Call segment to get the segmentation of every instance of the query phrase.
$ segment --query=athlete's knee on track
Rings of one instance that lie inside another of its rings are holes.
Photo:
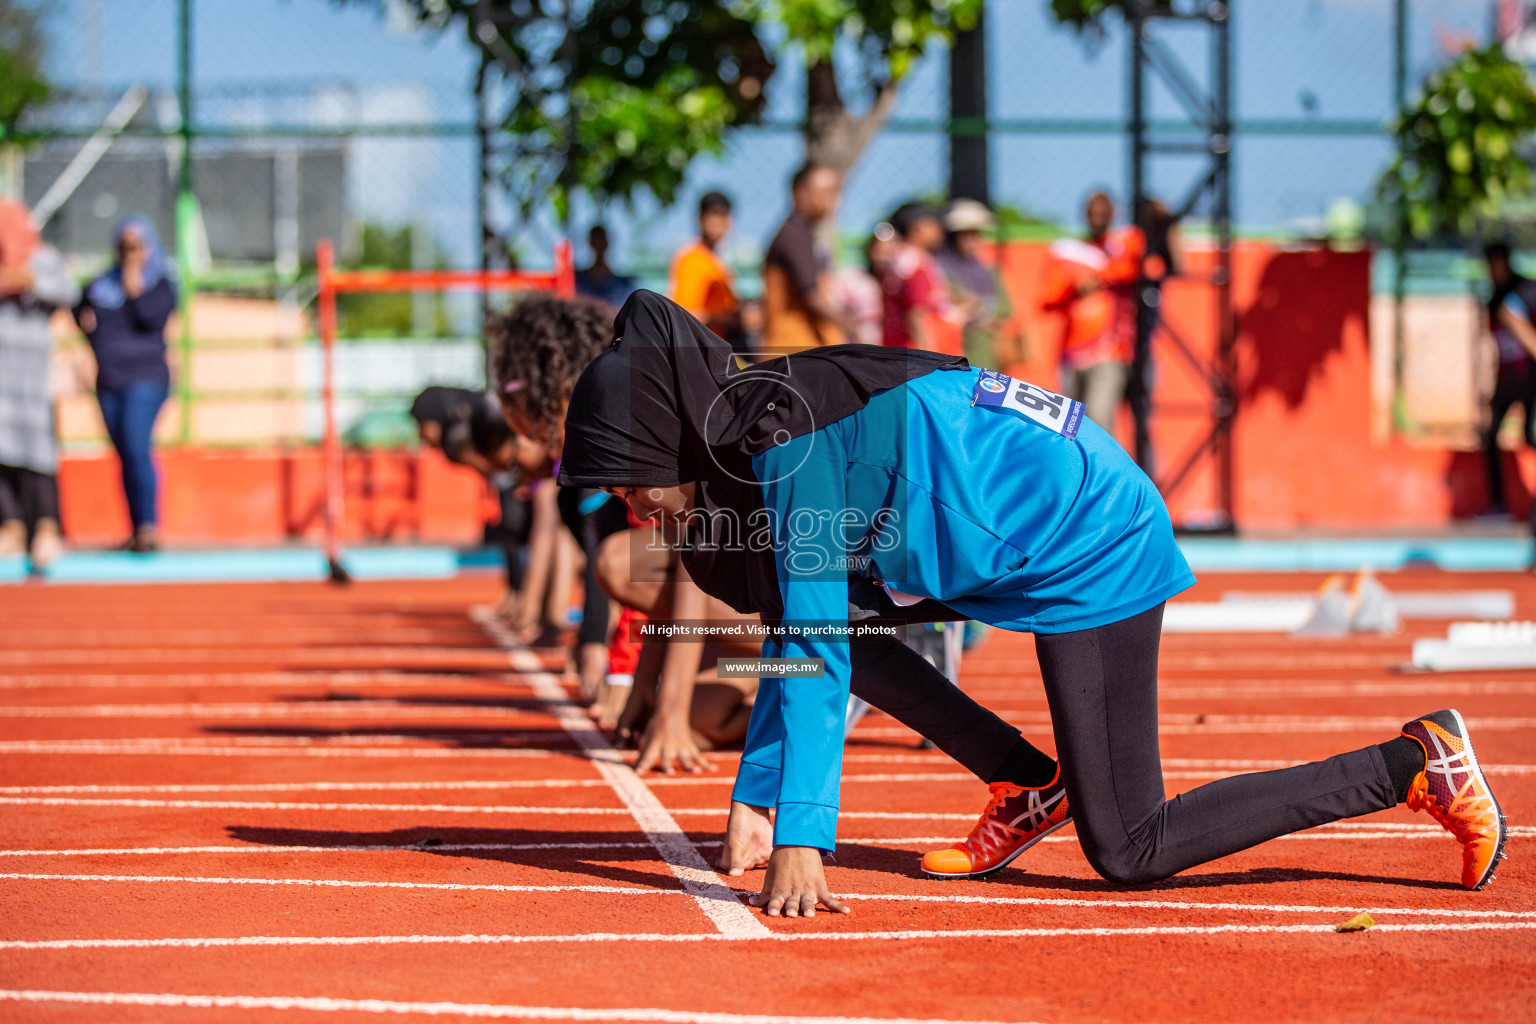
[[[1086,858],[1097,873],[1106,880],[1119,885],[1140,885],[1160,881],[1172,874],[1160,865],[1153,837],[1138,838],[1117,827],[1096,828],[1077,814],[1074,807],[1074,820],[1082,849]]]

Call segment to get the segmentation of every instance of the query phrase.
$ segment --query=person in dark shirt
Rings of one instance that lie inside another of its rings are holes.
[[[792,211],[768,247],[763,270],[764,344],[772,352],[857,341],[857,327],[826,298],[825,280],[830,270],[830,257],[816,236],[820,225],[835,209],[839,186],[838,174],[830,168],[810,161],[797,171],[791,180]]]
[[[602,301],[616,311],[636,288],[633,280],[614,271],[607,262],[607,255],[610,245],[608,230],[601,224],[596,224],[589,230],[588,243],[593,255],[592,263],[586,268],[576,272],[575,285],[578,293]]]
[[[1514,405],[1522,405],[1524,413],[1524,439],[1528,446],[1536,447],[1536,354],[1536,282],[1513,271],[1508,245],[1495,242],[1485,248],[1485,257],[1493,289],[1486,307],[1487,327],[1497,346],[1498,368],[1494,391],[1489,400],[1489,421],[1482,439],[1488,476],[1489,504],[1484,515],[1502,515],[1506,513],[1505,492],[1498,437],[1503,420]]]
[[[90,283],[74,314],[90,343],[98,365],[97,396],[108,434],[118,454],[132,532],[125,549],[143,553],[158,549],[157,478],[152,452],[154,424],[169,392],[170,377],[166,357],[165,328],[178,300],[166,258],[150,220],[136,214],[121,221],[113,234],[117,258],[113,268]]]

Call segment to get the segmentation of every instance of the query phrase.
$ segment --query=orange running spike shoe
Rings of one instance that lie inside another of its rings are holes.
[[[926,853],[920,867],[928,877],[945,879],[986,877],[1000,870],[1039,841],[1069,823],[1071,818],[1059,766],[1055,778],[1045,787],[1032,789],[1001,782],[990,784],[991,798],[979,821],[965,841],[957,847]]]
[[[1503,858],[1507,835],[1506,821],[1475,756],[1464,722],[1456,710],[1442,710],[1404,724],[1402,734],[1420,744],[1426,754],[1426,768],[1413,779],[1405,802],[1411,810],[1425,810],[1463,844],[1463,886],[1476,891],[1494,879],[1494,871]]]

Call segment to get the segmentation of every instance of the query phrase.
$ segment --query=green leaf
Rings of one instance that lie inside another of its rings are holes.
[[[1497,45],[1465,53],[1427,77],[1420,97],[1396,124],[1397,157],[1378,182],[1378,194],[1402,209],[1404,222],[1415,236],[1471,230],[1479,220],[1496,215],[1502,203],[1529,190],[1532,173],[1520,154],[1536,131],[1536,99],[1524,68],[1508,59]]]

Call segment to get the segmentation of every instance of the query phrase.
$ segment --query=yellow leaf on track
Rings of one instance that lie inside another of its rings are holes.
[[[1334,927],[1337,932],[1355,932],[1367,930],[1374,926],[1376,922],[1368,913],[1363,912]]]

